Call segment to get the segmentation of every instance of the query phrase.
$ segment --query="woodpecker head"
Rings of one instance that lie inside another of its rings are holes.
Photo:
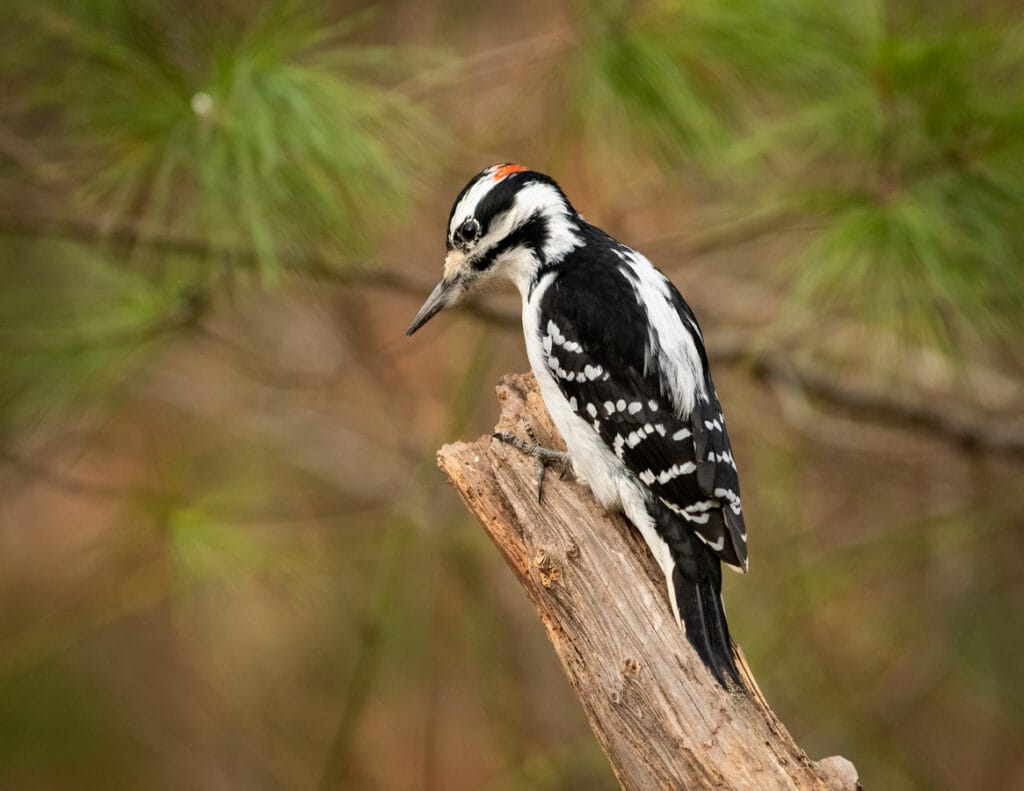
[[[580,218],[554,180],[545,175],[515,164],[501,164],[487,168],[472,179],[458,195],[450,213],[446,237],[447,252],[440,281],[417,314],[406,333],[411,335],[441,310],[457,303],[483,283],[503,279],[515,283],[525,297],[544,264],[558,261],[574,248],[582,244]]]

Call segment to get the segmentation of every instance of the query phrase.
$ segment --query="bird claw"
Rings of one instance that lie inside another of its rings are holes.
[[[537,492],[538,502],[542,502],[545,470],[549,464],[561,464],[560,478],[564,478],[567,472],[569,457],[568,453],[541,446],[531,425],[525,418],[521,418],[529,442],[513,434],[505,432],[498,432],[493,434],[493,438],[510,445],[526,455],[531,456],[534,460],[537,483]]]

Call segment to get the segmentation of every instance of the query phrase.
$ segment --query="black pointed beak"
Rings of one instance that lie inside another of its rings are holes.
[[[416,315],[406,332],[406,336],[410,336],[414,333],[435,315],[448,306],[455,295],[458,278],[447,280],[442,279],[434,289]]]

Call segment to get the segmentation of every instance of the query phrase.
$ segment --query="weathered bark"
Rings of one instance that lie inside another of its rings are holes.
[[[626,788],[857,789],[857,774],[851,762],[835,757],[812,763],[768,707],[744,661],[739,664],[754,694],[724,693],[701,663],[671,614],[663,578],[642,540],[621,516],[604,514],[586,487],[567,476],[561,480],[549,471],[542,504],[538,504],[532,460],[487,436],[474,442],[446,445],[438,454],[438,463],[485,528],[518,577],[539,616],[620,783]],[[497,429],[522,434],[521,416],[528,418],[543,445],[564,447],[546,412],[532,375],[505,376],[496,388],[502,412]]]

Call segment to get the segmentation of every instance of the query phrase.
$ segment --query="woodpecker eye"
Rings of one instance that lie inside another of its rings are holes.
[[[476,240],[480,234],[481,228],[479,222],[474,218],[468,218],[456,231],[456,236],[459,241],[467,244]]]

